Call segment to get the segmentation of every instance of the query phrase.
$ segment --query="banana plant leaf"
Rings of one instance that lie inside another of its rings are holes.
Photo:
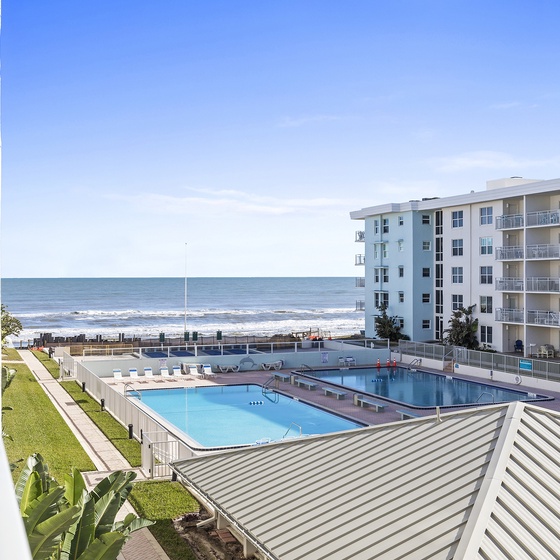
[[[95,502],[95,523],[96,527],[95,532],[96,537],[100,537],[101,535],[112,531],[113,524],[117,514],[120,509],[122,503],[120,495],[121,494],[111,491]]]
[[[81,473],[78,469],[74,468],[73,467],[71,475],[65,475],[65,497],[70,505],[77,505],[84,497],[84,493],[87,494],[87,487],[84,479]]]
[[[79,556],[77,560],[115,560],[127,539],[123,534],[111,532],[101,536],[93,542],[83,554]]]
[[[125,502],[132,487],[132,482],[137,476],[135,472],[131,471],[124,472],[122,471],[115,471],[98,483],[91,493],[95,501],[97,501],[103,496],[112,491],[119,494],[122,501],[121,505]]]
[[[60,560],[74,560],[82,554],[94,540],[95,536],[95,504],[87,492],[81,505],[82,509],[81,514],[77,522],[69,528],[65,535],[60,556]]]
[[[27,534],[29,535],[34,532],[37,526],[55,515],[59,512],[59,501],[65,491],[62,487],[57,487],[46,493],[42,493],[39,497],[28,504],[23,519]]]

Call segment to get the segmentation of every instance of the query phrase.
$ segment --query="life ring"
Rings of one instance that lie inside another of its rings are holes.
[[[521,385],[522,379],[520,376],[515,376],[515,383],[519,385],[520,383]]]

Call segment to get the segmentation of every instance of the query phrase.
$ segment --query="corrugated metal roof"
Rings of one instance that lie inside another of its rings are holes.
[[[516,558],[558,558],[554,551],[560,550],[560,415],[529,405],[514,403],[443,414],[440,422],[434,417],[370,427],[348,432],[295,440],[174,462],[175,469],[222,514],[243,530],[273,558],[284,560],[337,558],[341,559],[384,559]]]

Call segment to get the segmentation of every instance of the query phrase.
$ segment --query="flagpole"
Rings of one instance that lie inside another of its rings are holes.
[[[185,243],[185,260],[184,283],[184,332],[188,331],[187,330],[187,243]]]

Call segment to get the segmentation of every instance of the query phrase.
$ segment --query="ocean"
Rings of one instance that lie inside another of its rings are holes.
[[[100,335],[104,338],[118,337],[121,333],[128,337],[136,336],[144,338],[156,337],[162,332],[171,337],[183,335],[186,309],[187,331],[196,331],[203,335],[213,335],[220,329],[224,335],[239,336],[268,336],[318,329],[329,332],[333,336],[359,333],[364,327],[364,312],[355,311],[355,301],[364,295],[356,286],[354,277],[294,278],[187,278],[185,291],[185,278],[68,278],[46,279],[3,279],[1,289],[2,302],[11,314],[18,318],[23,326],[23,331],[13,342],[31,340],[41,333],[51,333],[55,336],[76,336],[84,333],[88,339]]]

